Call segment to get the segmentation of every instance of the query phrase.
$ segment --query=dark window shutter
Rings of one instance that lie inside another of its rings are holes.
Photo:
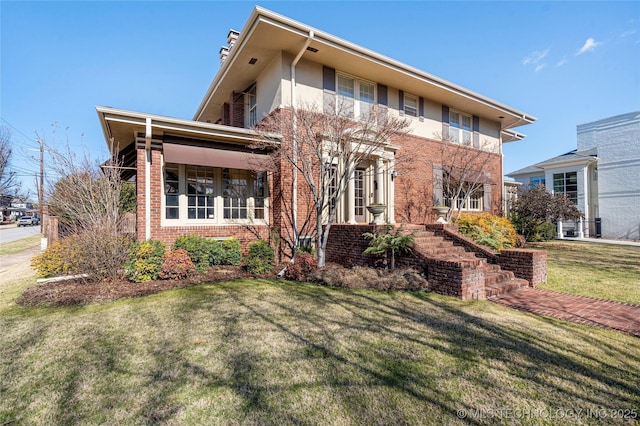
[[[378,104],[381,105],[388,106],[387,87],[387,86],[378,83],[377,88]]]
[[[336,90],[336,73],[335,69],[323,66],[323,89],[328,91],[335,92]]]
[[[449,136],[449,107],[444,105],[442,105],[442,136],[443,140],[448,140]]]
[[[424,99],[423,97],[419,97],[419,115],[420,121],[423,121],[424,119]]]
[[[323,66],[323,107],[325,114],[330,114],[335,111],[336,105],[336,74],[335,69]]]
[[[476,148],[480,148],[479,133],[479,117],[474,115],[472,118],[473,120],[473,146]]]
[[[399,111],[400,115],[404,115],[404,92],[401,90],[399,90]]]

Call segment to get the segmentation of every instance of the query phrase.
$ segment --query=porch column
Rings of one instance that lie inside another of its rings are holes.
[[[382,158],[377,158],[375,165],[375,178],[377,185],[375,192],[375,203],[385,203],[384,196],[384,190],[383,192],[385,182],[384,175],[384,170]]]
[[[387,197],[388,199],[386,204],[388,205],[388,219],[391,224],[395,224],[395,201],[394,178],[393,173],[395,169],[395,163],[393,159],[387,161],[388,168],[387,166],[386,181],[388,190],[387,191]]]
[[[347,207],[346,205],[347,213],[347,224],[356,224],[355,213],[355,195],[354,174],[353,170],[348,179],[346,191],[347,191]]]

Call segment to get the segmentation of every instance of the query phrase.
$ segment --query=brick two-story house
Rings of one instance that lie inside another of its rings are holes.
[[[282,110],[313,104],[320,107],[339,96],[352,102],[355,113],[368,105],[381,106],[390,116],[403,117],[410,122],[410,132],[398,137],[358,167],[338,209],[336,223],[369,223],[372,218],[363,206],[375,203],[386,204],[385,216],[390,223],[413,221],[410,210],[418,203],[433,204],[441,195],[433,184],[437,174],[442,172],[442,144],[459,144],[470,150],[484,150],[490,154],[483,171],[483,185],[461,207],[466,210],[500,212],[503,186],[502,143],[521,140],[523,135],[512,129],[534,122],[535,117],[357,45],[257,6],[242,30],[228,32],[228,47],[222,47],[220,67],[191,121],[105,107],[97,107],[106,140],[113,141],[112,152],[122,159],[126,178],[135,178],[137,189],[137,239],[158,239],[170,244],[180,235],[191,233],[209,237],[236,237],[245,245],[258,237],[267,238],[275,229],[286,239],[292,202],[273,196],[279,188],[291,185],[291,164],[271,161],[267,151],[252,148],[261,135],[254,128],[264,117]],[[298,206],[299,214],[308,206]]]

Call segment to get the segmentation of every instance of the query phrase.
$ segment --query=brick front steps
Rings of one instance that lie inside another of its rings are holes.
[[[424,270],[432,290],[436,292],[464,299],[482,299],[493,298],[523,287],[532,287],[546,280],[546,252],[542,251],[511,249],[497,253],[477,244],[458,233],[456,225],[425,225],[403,224],[395,227],[414,235],[416,246],[411,255],[397,258],[397,266],[408,266]],[[376,259],[363,254],[369,242],[361,236],[366,232],[387,232],[387,225],[349,225],[337,224],[332,226],[327,247],[327,261],[339,263],[348,266],[370,264]]]

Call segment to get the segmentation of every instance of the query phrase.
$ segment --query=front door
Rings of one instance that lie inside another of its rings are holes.
[[[360,223],[364,223],[366,219],[365,218],[365,169],[356,169],[354,173],[354,191],[355,193],[353,209],[354,207],[355,218],[356,222]]]

